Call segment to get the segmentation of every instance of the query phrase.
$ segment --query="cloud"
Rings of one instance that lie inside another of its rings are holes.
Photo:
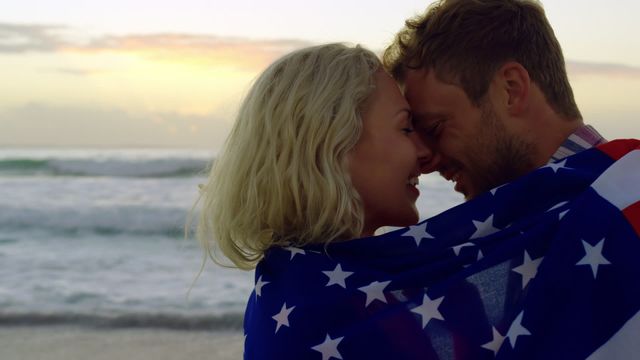
[[[158,33],[141,35],[105,36],[95,39],[83,46],[69,46],[64,50],[82,52],[119,52],[137,55],[155,61],[164,61],[197,64],[208,66],[223,66],[239,68],[260,69],[280,56],[299,48],[312,45],[312,43],[306,41],[293,39],[285,39],[265,40],[178,33]]]
[[[89,38],[83,37],[82,32],[77,29],[61,25],[0,23],[0,55],[21,54],[29,52],[69,52],[89,54],[112,53],[128,54],[141,57],[153,61],[186,63],[207,66],[222,66],[253,70],[260,69],[282,55],[299,48],[314,45],[314,43],[298,39],[255,39],[235,37],[218,36],[211,34],[164,33],[110,35],[106,34]],[[592,75],[615,76],[640,76],[640,68],[621,64],[568,60],[567,67],[569,74],[575,76]],[[94,74],[97,70],[66,68],[53,70],[60,73],[77,76]]]
[[[261,68],[276,58],[293,50],[314,44],[307,41],[295,39],[255,39],[217,36],[208,34],[164,33],[112,35],[103,35],[80,41],[70,35],[78,30],[63,26],[39,25],[24,25],[0,23],[0,54],[21,54],[29,52],[69,52],[90,54],[97,53],[118,53],[131,54],[156,61],[168,61],[223,66]],[[63,72],[74,75],[81,74],[81,70],[67,71]]]
[[[44,68],[39,71],[50,73],[55,73],[67,75],[83,77],[83,76],[87,76],[109,72],[110,71],[105,69],[101,69],[93,68],[95,69],[85,68],[60,67],[62,68]]]
[[[569,74],[574,76],[589,75],[611,76],[632,77],[636,77],[640,76],[640,67],[636,67],[627,65],[612,63],[597,63],[593,62],[567,61],[567,70]]]
[[[50,52],[55,51],[65,43],[58,32],[67,28],[62,26],[42,25],[24,25],[0,23],[0,53],[9,53],[42,52]]]

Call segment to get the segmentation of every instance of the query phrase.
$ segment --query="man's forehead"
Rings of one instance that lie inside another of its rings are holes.
[[[434,71],[430,68],[423,67],[419,68],[407,68],[404,75],[404,82],[405,84],[407,81],[411,81],[409,82],[424,80],[429,74],[433,72]]]

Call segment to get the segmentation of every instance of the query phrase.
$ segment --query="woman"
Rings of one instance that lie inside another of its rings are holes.
[[[381,68],[381,64],[374,54],[360,47],[350,48],[340,44],[332,44],[299,50],[276,61],[258,78],[242,104],[233,129],[202,193],[203,207],[199,227],[199,237],[210,250],[210,239],[216,239],[215,245],[239,268],[251,270],[270,248],[326,243],[372,235],[379,227],[387,225],[404,226],[417,223],[419,217],[414,203],[419,194],[416,187],[421,163],[424,168],[433,156],[413,132],[409,107],[394,81]]]
[[[198,228],[198,237],[208,251],[218,249],[239,268],[251,269],[259,262],[256,287],[245,316],[247,358],[281,358],[285,356],[304,358],[310,355],[280,346],[266,336],[282,332],[289,326],[286,314],[294,308],[285,306],[276,319],[274,310],[261,304],[265,284],[274,298],[289,295],[297,308],[323,306],[306,301],[314,296],[299,287],[291,272],[264,268],[269,262],[267,258],[285,254],[320,271],[335,269],[328,244],[371,236],[382,226],[409,226],[419,221],[415,203],[419,193],[416,187],[420,173],[429,171],[435,161],[432,153],[420,141],[413,130],[409,107],[392,78],[382,70],[379,60],[373,53],[360,47],[331,44],[299,50],[281,58],[260,75],[242,104],[233,129],[211,172],[209,180],[202,190],[203,207]],[[315,341],[308,332],[297,332],[300,341]],[[345,280],[336,272],[335,285],[344,286]],[[317,255],[316,260],[305,256],[305,250]],[[282,345],[297,340],[282,337]]]

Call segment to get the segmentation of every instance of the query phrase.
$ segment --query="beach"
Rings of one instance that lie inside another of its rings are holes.
[[[226,360],[242,358],[243,336],[240,332],[216,331],[191,331],[148,329],[95,329],[79,327],[57,326],[0,326],[0,360],[82,360],[86,359],[99,360],[129,359],[136,360],[192,360],[205,359]]]

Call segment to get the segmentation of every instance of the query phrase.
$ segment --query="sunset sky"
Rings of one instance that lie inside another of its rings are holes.
[[[217,150],[227,134],[240,99],[255,76],[277,57],[296,48],[319,43],[341,41],[362,44],[375,51],[383,50],[406,18],[423,11],[430,2],[414,0],[378,1],[245,1],[192,0],[172,1],[20,0],[3,3],[0,22],[0,147],[18,146],[95,147],[193,147]],[[543,4],[564,50],[574,91],[586,122],[595,125],[607,138],[640,137],[640,45],[638,41],[640,5],[633,1],[547,0]]]

